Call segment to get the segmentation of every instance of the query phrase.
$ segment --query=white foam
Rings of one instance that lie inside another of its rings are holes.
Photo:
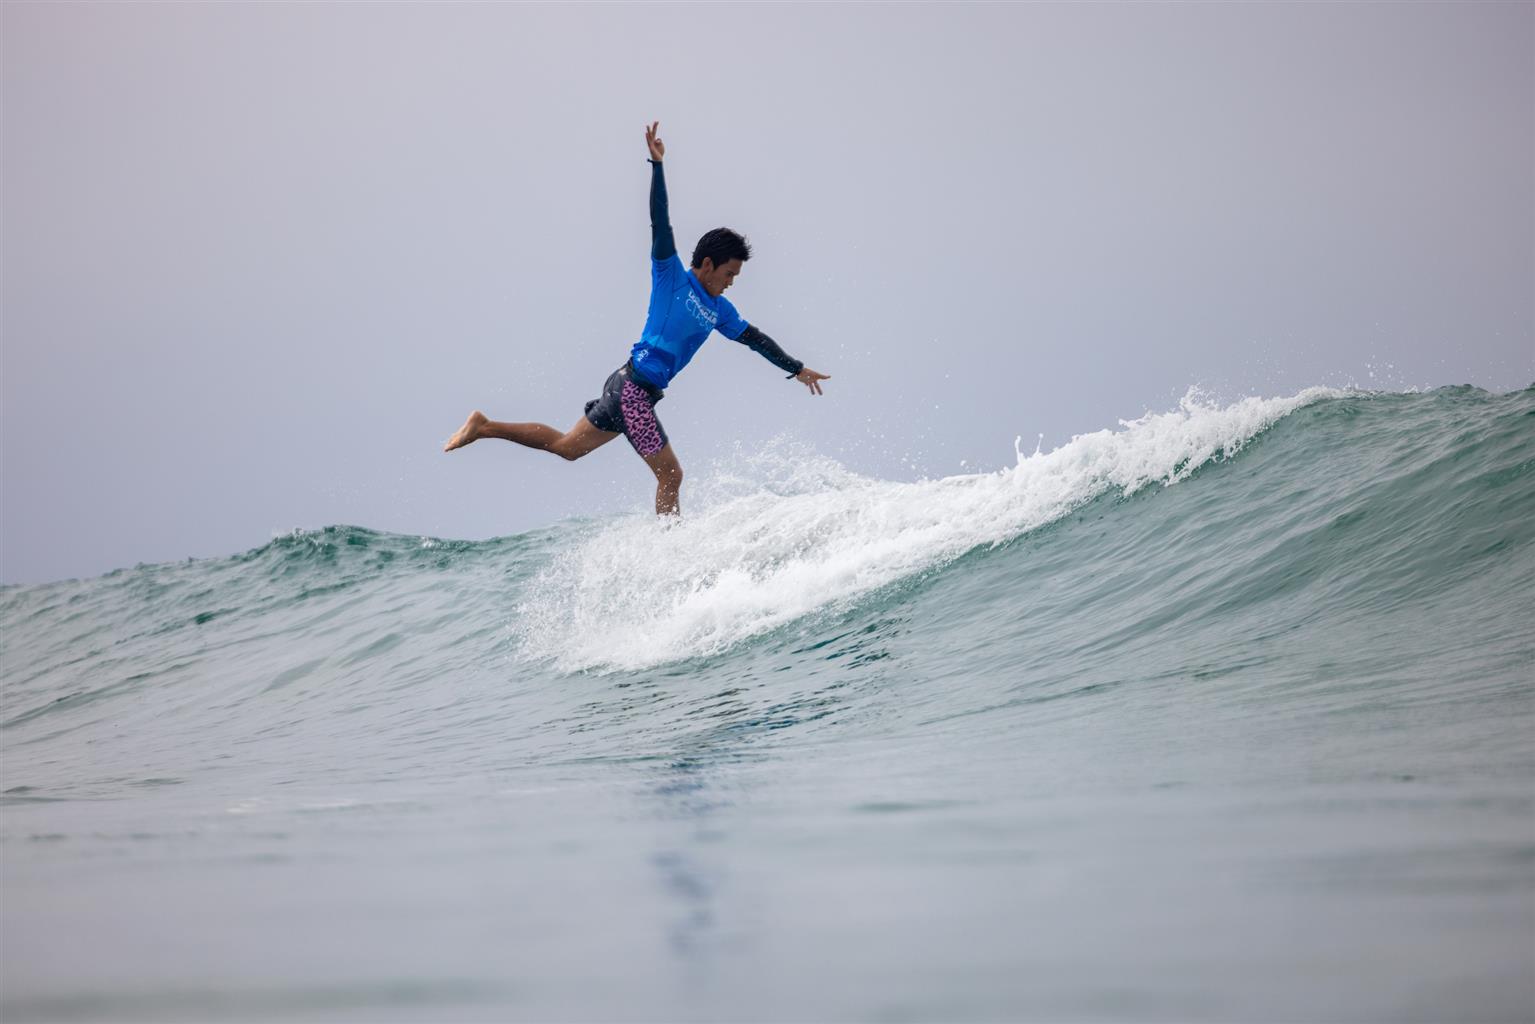
[[[1229,457],[1255,435],[1300,406],[1344,392],[1316,387],[1287,398],[1247,398],[1223,407],[1206,402],[1192,391],[1173,411],[1120,422],[1120,428],[1081,435],[1050,452],[1018,453],[1017,465],[1002,471],[904,483],[862,477],[823,457],[782,447],[689,488],[687,515],[679,522],[664,524],[647,514],[596,526],[594,534],[571,543],[528,587],[516,623],[524,657],[552,661],[564,671],[640,668],[713,653],[819,610],[832,610],[870,591],[943,564],[978,546],[997,544],[1053,521],[1112,488],[1129,494],[1151,484],[1174,484],[1211,459]]]

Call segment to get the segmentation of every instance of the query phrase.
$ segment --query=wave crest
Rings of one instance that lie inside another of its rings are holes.
[[[1222,407],[1191,391],[1171,412],[1150,414],[1109,429],[1078,436],[1050,452],[1018,453],[1017,465],[1000,471],[910,482],[880,481],[786,446],[742,460],[713,474],[682,521],[668,523],[638,515],[607,524],[560,551],[526,589],[516,625],[524,657],[552,662],[563,671],[634,669],[716,653],[817,611],[835,609],[886,585],[934,569],[977,547],[1001,543],[1054,521],[1112,489],[1129,494],[1153,484],[1173,485],[1212,460],[1231,457],[1255,436],[1295,409],[1345,392],[1314,387],[1288,398],[1246,398]]]

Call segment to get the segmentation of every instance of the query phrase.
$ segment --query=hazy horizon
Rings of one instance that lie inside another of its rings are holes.
[[[679,249],[722,222],[748,234],[756,252],[730,297],[746,318],[832,380],[815,400],[756,355],[716,335],[674,384],[659,412],[694,487],[711,465],[785,437],[861,473],[897,479],[999,469],[1012,463],[1014,437],[1047,447],[1175,403],[1192,386],[1219,397],[1292,394],[1307,386],[1526,388],[1535,378],[1535,6],[1525,3],[929,6],[182,5],[3,4],[3,492],[0,496],[0,581],[14,583],[92,575],[133,564],[239,553],[291,529],[346,523],[398,533],[475,539],[524,531],[571,515],[606,515],[649,507],[653,479],[621,438],[575,465],[493,440],[444,456],[440,445],[470,410],[568,427],[638,336],[649,288],[644,123],[660,119]]]

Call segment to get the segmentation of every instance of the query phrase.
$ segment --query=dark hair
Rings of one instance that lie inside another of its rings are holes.
[[[744,262],[750,259],[751,248],[746,238],[731,229],[721,227],[709,231],[701,237],[693,253],[691,266],[695,269],[700,268],[705,257],[711,259],[716,268],[733,259],[739,259]]]

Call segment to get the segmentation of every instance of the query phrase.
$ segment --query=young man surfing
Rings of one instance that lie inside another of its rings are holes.
[[[443,448],[448,452],[483,438],[500,438],[576,460],[623,434],[657,476],[656,511],[658,515],[678,515],[682,468],[653,409],[672,380],[686,365],[713,330],[749,347],[820,396],[820,382],[829,378],[787,355],[771,338],[742,319],[723,294],[733,283],[752,253],[746,239],[727,228],[712,229],[699,240],[688,269],[677,252],[670,222],[662,164],[664,148],[655,122],[645,132],[652,168],[650,211],[652,227],[652,287],[647,318],[641,339],[632,347],[629,361],[607,379],[600,397],[586,403],[584,416],[566,433],[541,423],[493,422],[476,409]]]

